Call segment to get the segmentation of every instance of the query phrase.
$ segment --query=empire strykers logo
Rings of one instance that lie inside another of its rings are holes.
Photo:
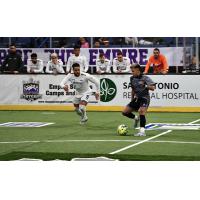
[[[108,102],[112,100],[116,96],[117,90],[115,83],[111,80],[107,78],[104,78],[100,80],[100,100],[103,102]]]
[[[41,93],[40,95],[39,92],[39,81],[35,81],[31,78],[27,81],[23,81],[23,94],[21,94],[20,98],[23,99],[25,99],[29,101],[33,101],[39,99],[43,98],[42,97]]]

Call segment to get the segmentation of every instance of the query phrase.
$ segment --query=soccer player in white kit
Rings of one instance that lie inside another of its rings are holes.
[[[75,63],[72,65],[73,71],[73,73],[69,73],[62,81],[60,85],[67,93],[69,90],[69,85],[67,84],[72,84],[75,90],[75,96],[73,100],[73,102],[75,109],[76,113],[80,116],[81,116],[80,124],[83,124],[88,121],[88,118],[86,112],[86,108],[90,95],[94,92],[90,89],[89,84],[89,82],[91,82],[95,84],[96,88],[95,96],[96,100],[99,100],[99,89],[100,85],[98,80],[94,77],[87,73],[81,72],[80,67],[81,66],[77,63]]]
[[[123,55],[121,51],[120,50],[117,54],[117,58],[114,58],[113,61],[113,72],[116,73],[120,74],[125,73],[130,73],[130,68],[131,64],[130,63],[130,59],[127,57],[123,57]]]
[[[73,52],[74,54],[69,57],[68,60],[67,64],[66,71],[69,73],[71,69],[71,73],[73,71],[72,66],[74,63],[78,63],[80,66],[81,72],[87,72],[89,68],[87,60],[85,56],[84,55],[80,55],[80,48],[79,46],[75,46],[74,48],[74,52]]]

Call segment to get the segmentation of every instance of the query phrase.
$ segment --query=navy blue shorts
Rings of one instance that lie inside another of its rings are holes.
[[[144,107],[148,108],[150,101],[149,99],[145,98],[135,98],[126,106],[128,106],[133,109],[133,110],[138,111],[140,107]]]

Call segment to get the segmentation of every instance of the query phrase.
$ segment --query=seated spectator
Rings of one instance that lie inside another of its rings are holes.
[[[137,37],[125,37],[125,43],[128,45],[132,45],[133,47],[137,47],[138,45],[138,41]]]
[[[114,58],[113,61],[113,72],[116,73],[130,73],[130,59],[127,57],[123,57],[123,55],[121,51],[120,50],[117,54],[117,58]]]
[[[80,39],[80,44],[81,48],[89,48],[89,44],[84,37],[80,37],[79,41]]]
[[[55,74],[55,75],[61,73],[61,74],[65,73],[64,69],[63,68],[63,63],[62,61],[58,59],[58,55],[56,53],[52,53],[51,55],[51,59],[52,60],[48,61],[46,68],[46,73]]]
[[[153,55],[151,56],[150,57],[146,65],[145,69],[144,74],[147,74],[151,65],[153,66],[153,73],[156,74],[167,74],[168,72],[169,67],[165,56],[161,54],[160,55],[160,50],[157,48],[156,47],[153,51]]]
[[[16,51],[16,46],[13,44],[12,43],[9,47],[9,52],[4,61],[2,64],[1,68],[1,72],[16,74],[22,72],[24,65],[22,60],[21,55],[19,55]]]
[[[199,67],[197,67],[197,63],[196,60],[197,60],[195,56],[193,58],[192,56],[191,64],[190,65],[186,67],[184,71],[181,72],[183,73],[199,73]]]
[[[74,63],[78,63],[80,66],[80,70],[83,72],[87,72],[89,68],[87,60],[85,56],[84,55],[80,55],[80,48],[79,46],[75,46],[74,48],[74,52],[73,53],[75,54],[73,54],[68,58],[66,71],[68,74],[71,70],[72,73],[73,69],[72,71],[72,66]]]
[[[96,60],[96,65],[97,73],[100,74],[107,73],[111,73],[110,68],[110,61],[107,59],[106,59],[104,54],[102,53],[99,54],[99,59]]]
[[[37,54],[36,53],[32,53],[31,55],[31,59],[28,59],[27,62],[27,73],[43,73],[43,61],[37,58]]]
[[[100,48],[100,42],[99,41],[95,41],[93,47],[94,48]]]

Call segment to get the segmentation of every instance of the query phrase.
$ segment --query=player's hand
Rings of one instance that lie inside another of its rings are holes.
[[[148,72],[143,72],[144,75],[148,74],[146,73]]]
[[[67,92],[68,92],[69,88],[68,85],[66,85],[62,88]]]
[[[99,100],[100,95],[97,91],[95,94],[96,101],[97,100]]]
[[[13,71],[14,74],[18,74],[20,72],[17,71]]]
[[[167,74],[167,71],[163,71],[160,73],[164,74]]]
[[[30,73],[34,73],[34,69],[31,68],[30,71]]]

